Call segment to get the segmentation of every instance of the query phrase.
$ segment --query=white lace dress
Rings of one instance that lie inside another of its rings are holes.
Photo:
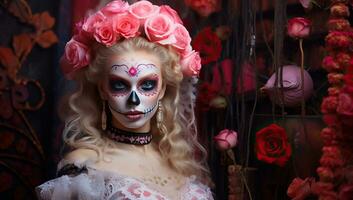
[[[168,198],[161,193],[149,187],[140,179],[110,172],[101,171],[90,167],[85,166],[86,172],[73,175],[64,175],[46,182],[36,188],[37,195],[39,199],[48,200],[65,200],[69,199],[88,200],[169,200],[172,198]],[[197,180],[195,176],[190,176],[186,181],[179,192],[179,196],[172,199],[193,200],[213,200],[212,194],[209,188]]]

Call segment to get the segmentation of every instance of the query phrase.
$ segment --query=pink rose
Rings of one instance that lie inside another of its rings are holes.
[[[117,38],[117,34],[113,29],[112,21],[111,20],[107,20],[97,25],[97,26],[94,33],[94,37],[96,40],[96,41],[105,45],[108,47],[113,45],[116,42]]]
[[[68,74],[89,64],[90,60],[90,56],[89,49],[87,46],[73,39],[72,39],[66,44],[65,49],[65,53],[61,61],[61,65],[62,69],[65,74]]]
[[[127,2],[120,0],[114,0],[106,5],[106,6],[101,9],[102,13],[106,16],[112,16],[116,14],[124,12],[128,9],[129,5]]]
[[[194,76],[198,75],[200,70],[201,70],[201,59],[198,52],[195,52],[193,49],[188,55],[184,56],[181,60],[181,64],[182,70],[184,75],[189,76]]]
[[[213,139],[216,143],[218,149],[221,150],[226,150],[231,148],[235,146],[237,142],[237,132],[236,132],[232,130],[224,129],[225,130],[220,131],[218,135],[216,135]]]
[[[65,56],[69,63],[73,65],[73,67],[78,67],[88,65],[90,59],[89,52],[88,53],[89,48],[85,45],[73,39],[72,39],[66,44],[65,49]]]
[[[348,116],[353,116],[353,100],[351,95],[345,93],[341,93],[338,97],[337,113]]]
[[[158,11],[162,14],[169,16],[173,21],[175,23],[183,24],[183,23],[179,16],[177,12],[169,6],[167,5],[164,5],[160,6],[160,11]]]
[[[338,98],[335,96],[327,96],[329,97],[324,97],[322,101],[321,108],[321,112],[324,113],[335,113],[337,106],[338,102]]]
[[[176,41],[172,46],[176,48],[176,50],[182,53],[183,52],[187,49],[190,44],[191,40],[191,38],[188,31],[187,30],[184,26],[180,24],[177,24],[175,25],[174,34]]]
[[[154,16],[147,19],[145,23],[145,32],[148,39],[152,42],[157,42],[163,45],[172,44],[176,42],[176,40],[174,34],[172,34],[175,28],[175,26],[171,19],[167,16],[163,14],[158,14]]]
[[[92,33],[93,33],[97,25],[101,24],[106,18],[102,12],[98,12],[90,16],[83,22],[82,29],[87,32]]]
[[[293,38],[304,38],[308,36],[310,32],[310,28],[311,22],[307,19],[300,17],[295,17],[297,18],[293,18],[288,21],[288,35]]]
[[[138,1],[130,6],[129,8],[129,12],[138,19],[139,19],[143,21],[148,18],[149,18],[158,13],[160,8],[159,7],[152,4],[151,2],[147,1]]]
[[[113,19],[114,25],[114,29],[116,32],[116,33],[121,35],[125,38],[130,38],[139,35],[139,32],[138,32],[140,24],[139,20],[132,15],[130,14],[121,14],[114,18]]]

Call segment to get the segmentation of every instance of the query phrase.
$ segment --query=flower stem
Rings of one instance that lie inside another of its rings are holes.
[[[305,100],[304,93],[305,95],[304,88],[304,58],[303,43],[303,39],[300,39],[299,42],[300,49],[301,55],[301,88],[302,92],[301,107],[301,115],[304,116],[305,116]]]
[[[244,184],[249,196],[249,199],[252,200],[253,200],[252,196],[247,180],[246,176],[244,175],[244,171],[246,171],[242,169],[244,168],[240,168],[239,173],[239,174],[241,177],[243,184]],[[227,153],[228,157],[229,156],[232,161],[234,166],[238,165],[237,164],[236,162],[234,153],[232,149],[228,149],[226,153]]]

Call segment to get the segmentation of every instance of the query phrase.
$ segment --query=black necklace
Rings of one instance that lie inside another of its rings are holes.
[[[107,131],[107,136],[111,139],[115,141],[128,144],[141,145],[149,144],[152,140],[152,134],[151,132],[139,133],[122,130],[118,128],[114,127],[110,124],[108,124]]]

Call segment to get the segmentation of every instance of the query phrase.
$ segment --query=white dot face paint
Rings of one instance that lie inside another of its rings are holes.
[[[108,95],[108,99],[107,99],[109,107],[118,125],[133,130],[131,131],[138,130],[144,127],[149,127],[150,120],[156,112],[158,107],[158,101],[160,98],[160,94],[162,87],[162,78],[159,60],[156,57],[146,53],[140,52],[135,52],[131,53],[126,53],[122,55],[112,57],[109,63],[111,64],[108,76],[104,84],[104,89]]]

